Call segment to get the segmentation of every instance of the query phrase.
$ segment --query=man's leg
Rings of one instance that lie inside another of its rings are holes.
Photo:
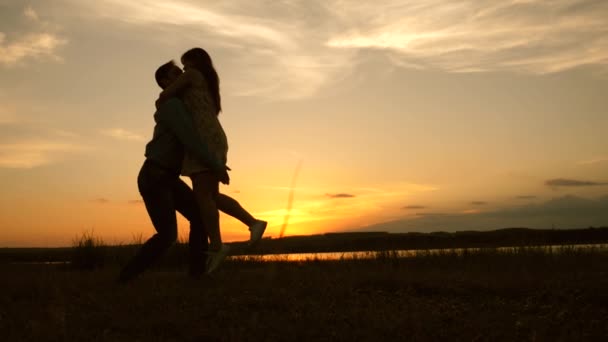
[[[189,272],[191,276],[198,276],[204,273],[207,256],[208,246],[208,235],[203,222],[195,196],[192,190],[188,185],[178,178],[175,182],[173,188],[173,192],[176,210],[186,218],[190,222],[189,245]]]
[[[138,177],[138,186],[150,218],[157,233],[147,240],[139,251],[135,256],[122,270],[120,276],[120,281],[127,281],[145,270],[174,243],[177,237],[177,224],[175,212],[175,207],[172,189],[174,175],[171,175],[149,163],[144,163]]]

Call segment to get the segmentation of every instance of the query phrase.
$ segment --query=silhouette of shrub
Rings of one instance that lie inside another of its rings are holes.
[[[102,239],[94,236],[92,232],[85,232],[80,237],[76,237],[73,241],[73,248],[71,260],[71,266],[76,269],[81,270],[93,270],[102,268],[104,266],[106,253],[106,247]]]

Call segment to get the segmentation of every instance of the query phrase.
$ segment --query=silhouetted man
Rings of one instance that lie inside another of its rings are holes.
[[[145,154],[146,158],[138,175],[138,187],[151,220],[157,233],[147,240],[138,253],[121,271],[119,281],[126,282],[145,270],[173,244],[177,237],[177,228],[176,211],[183,215],[190,223],[189,246],[189,274],[193,276],[201,275],[205,271],[206,253],[208,246],[207,236],[195,197],[190,187],[179,178],[185,148],[199,157],[215,172],[222,183],[229,184],[229,178],[226,166],[220,163],[211,156],[206,147],[199,139],[193,126],[191,116],[178,98],[171,98],[161,105],[154,115],[155,125],[152,139],[146,146]]]

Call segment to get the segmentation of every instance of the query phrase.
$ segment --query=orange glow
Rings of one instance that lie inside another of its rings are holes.
[[[0,223],[3,227],[9,227],[1,232],[0,239],[8,245],[65,246],[71,244],[73,239],[86,232],[91,232],[109,244],[132,243],[140,236],[145,239],[153,234],[154,230],[143,204],[139,199],[129,200],[89,199],[85,200],[65,198],[52,200],[46,199],[30,199],[14,200],[4,205]],[[365,188],[350,197],[342,198],[332,198],[332,194],[340,191],[324,192],[318,188],[309,187],[296,189],[296,194],[285,233],[286,236],[316,234],[351,229],[405,215],[399,209],[401,197],[397,186],[392,186],[390,191],[382,191],[378,188]],[[287,188],[265,188],[263,192],[255,191],[243,186],[244,191],[231,195],[256,217],[270,222],[265,236],[277,238],[287,214],[286,203]],[[222,213],[221,218],[222,237],[226,241],[244,241],[250,237],[246,225]],[[186,240],[188,233],[188,222],[178,214],[178,226],[180,239]],[[420,187],[426,191],[432,188]],[[253,192],[262,195],[248,195]]]

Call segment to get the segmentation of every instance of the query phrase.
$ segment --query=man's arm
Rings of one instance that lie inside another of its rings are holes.
[[[168,86],[159,94],[159,98],[156,100],[156,105],[158,109],[162,104],[165,101],[172,97],[176,96],[184,89],[192,85],[193,80],[194,76],[193,71],[186,70],[173,82]]]
[[[212,168],[216,172],[221,174],[226,171],[227,167],[214,157],[210,152],[207,145],[201,141],[193,125],[191,115],[187,111],[182,102],[176,98],[171,98],[164,102],[157,111],[156,116],[158,121],[165,125],[172,131],[187,150],[195,155]]]

